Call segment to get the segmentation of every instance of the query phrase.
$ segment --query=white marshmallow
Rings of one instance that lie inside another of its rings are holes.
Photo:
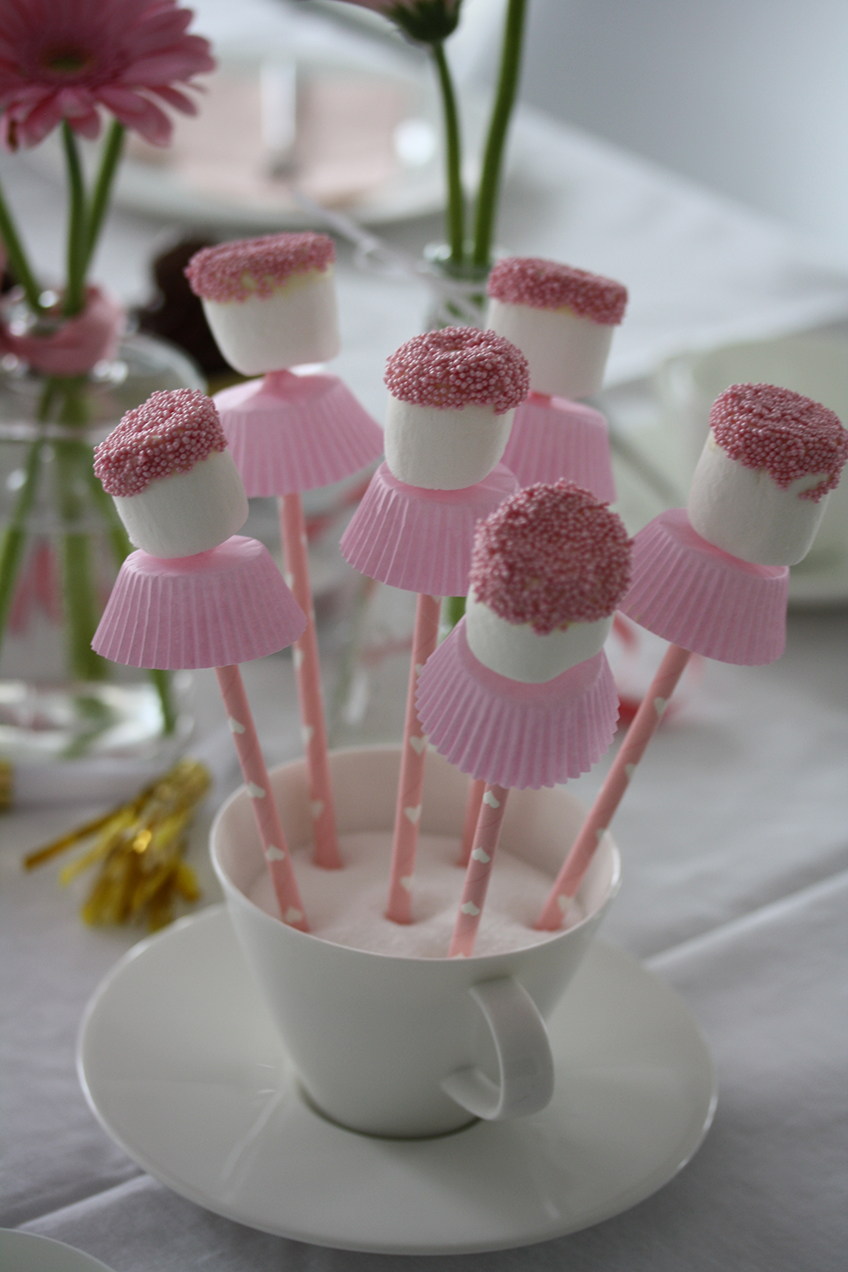
[[[268,297],[253,296],[243,301],[235,300],[224,302],[203,298],[202,303],[207,320],[220,350],[231,366],[244,375],[252,376],[305,364],[328,361],[337,355],[340,347],[336,294],[332,268],[292,275]]]
[[[803,492],[819,485],[828,476],[824,473],[810,474],[795,480],[786,488],[781,488],[765,469],[755,470],[729,457],[710,431],[691,484],[687,507],[690,523],[699,535],[713,545],[740,559],[754,564],[780,566],[796,565],[809,551],[825,511],[829,494],[816,501],[799,497]]]
[[[466,614],[466,635],[471,651],[478,660],[491,670],[512,680],[533,684],[548,682],[570,668],[592,657],[602,649],[612,624],[613,616],[592,622],[576,622],[546,634],[538,634],[530,624],[514,624],[496,614],[472,593],[467,597]]]
[[[576,314],[569,307],[551,310],[504,302],[491,298],[486,322],[488,327],[515,344],[526,357],[529,365],[531,391],[579,401],[592,395],[601,389],[614,329],[614,325],[598,323]]]
[[[229,451],[213,451],[186,472],[177,472],[152,482],[140,492],[132,496],[114,496],[114,502],[132,543],[152,555],[165,559],[190,556],[215,547],[224,542],[239,530],[247,520],[249,508],[243,484]]]
[[[387,413],[384,439],[386,462],[391,472],[399,480],[419,488],[442,490],[462,489],[480,482],[489,475],[502,457],[509,439],[514,413],[513,409],[497,416],[492,406],[470,404],[461,409],[440,409],[402,401],[390,395]]]

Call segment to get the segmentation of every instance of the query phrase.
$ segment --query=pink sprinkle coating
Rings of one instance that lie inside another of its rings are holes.
[[[225,450],[227,443],[216,408],[212,400],[197,390],[179,389],[154,392],[146,402],[126,413],[106,439],[94,449],[94,471],[107,493],[114,496],[127,497],[139,494],[153,481],[178,473],[186,473],[212,453]]]
[[[765,469],[780,487],[785,489],[795,480],[811,474],[826,474],[818,485],[801,493],[798,497],[816,502],[837,485],[848,454],[848,433],[834,412],[809,398],[785,388],[759,383],[732,385],[715,400],[710,415],[710,425],[715,439],[729,457],[752,469]]]
[[[540,258],[510,257],[497,262],[490,273],[487,295],[502,302],[549,310],[557,310],[567,307],[579,316],[604,325],[621,324],[628,297],[627,289],[616,281],[556,262]]]
[[[202,249],[192,257],[185,271],[192,290],[198,296],[221,303],[233,301],[242,302],[255,296],[267,299],[293,275],[326,270],[335,259],[335,245],[328,236],[309,231],[293,233],[282,233],[225,243]]]
[[[509,498],[477,528],[469,582],[477,599],[511,624],[530,624],[538,634],[544,635],[572,622],[594,622],[612,614],[630,585],[632,543],[620,518],[590,492],[566,481],[553,484],[537,483]]]
[[[384,382],[396,399],[427,407],[460,410],[470,404],[493,406],[496,414],[502,414],[518,405],[527,395],[529,388],[529,372],[526,358],[514,345],[494,332],[468,327],[448,327],[414,337],[401,346],[387,360]]]

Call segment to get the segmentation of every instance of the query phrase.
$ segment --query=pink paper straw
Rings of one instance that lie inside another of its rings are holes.
[[[460,905],[449,951],[449,957],[463,956],[471,957],[491,874],[493,859],[497,848],[509,790],[495,784],[485,784],[475,836],[475,845],[470,856]]]
[[[469,783],[464,820],[459,860],[458,864],[463,867],[467,867],[472,849],[486,783],[483,779],[472,779]]]
[[[620,749],[555,882],[546,901],[537,925],[539,929],[555,930],[559,928],[565,911],[577,892],[584,875],[601,840],[658,725],[690,657],[690,652],[672,643],[667,649],[656,675],[629,728]]]
[[[310,792],[316,863],[326,869],[338,869],[343,865],[338,845],[335,814],[329,771],[326,728],[322,696],[319,656],[308,565],[306,530],[300,493],[289,493],[279,498],[281,532],[289,586],[308,619],[304,634],[294,644],[293,653]]]
[[[289,925],[304,931],[309,931],[291,862],[290,853],[270,786],[269,779],[238,665],[216,668],[216,673],[243,775],[250,798],[266,862],[273,884],[282,920]]]
[[[411,897],[412,879],[418,843],[427,742],[419,721],[415,704],[418,676],[437,644],[440,612],[440,599],[423,593],[418,595],[414,633],[394,830],[387,918],[398,923],[411,923]]]

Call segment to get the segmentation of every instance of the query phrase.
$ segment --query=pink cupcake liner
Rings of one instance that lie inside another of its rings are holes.
[[[353,567],[368,577],[405,590],[437,596],[466,595],[476,522],[486,517],[519,488],[515,476],[501,463],[482,482],[456,491],[426,490],[397,481],[384,461],[376,471],[363,498],[340,542],[342,554]]]
[[[623,613],[657,635],[688,650],[716,660],[739,665],[763,665],[778,659],[784,650],[789,568],[755,565],[740,560],[709,544],[694,531],[683,508],[664,512],[637,533],[634,540],[633,582],[620,608]]]
[[[299,493],[334,483],[357,472],[378,459],[383,451],[383,432],[339,378],[322,374],[299,376],[283,371],[221,391],[214,399],[232,456],[250,497]]]
[[[123,665],[167,670],[221,667],[257,659],[285,648],[300,636],[306,627],[305,615],[284,582],[267,549],[257,540],[235,535],[216,548],[189,557],[163,560],[138,549],[124,561],[91,645],[97,653]]]
[[[419,719],[430,742],[442,756],[469,776],[508,788],[554,786],[589,770],[606,751],[614,737],[618,715],[618,701],[612,674],[603,651],[543,684],[525,684],[501,676],[481,664],[468,647],[464,618],[427,662],[420,676],[416,701]]]
[[[553,396],[546,404],[529,398],[516,409],[513,426],[503,461],[516,475],[523,488],[541,481],[548,483],[564,479],[590,491],[603,502],[614,502],[616,493],[612,472],[607,422],[600,412],[583,404]]]

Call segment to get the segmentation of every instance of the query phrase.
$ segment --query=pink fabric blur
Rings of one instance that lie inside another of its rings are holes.
[[[397,481],[384,461],[376,471],[360,504],[341,540],[341,553],[354,568],[368,577],[405,590],[440,596],[466,595],[476,525],[519,489],[516,476],[500,463],[482,482],[456,491],[427,490]]]
[[[592,492],[600,500],[611,503],[617,498],[612,471],[607,421],[600,412],[586,405],[561,398],[532,393],[515,411],[514,422],[503,460],[504,464],[514,472],[522,488],[538,482],[552,483],[562,478]]]
[[[188,557],[163,560],[138,550],[125,559],[91,645],[97,653],[115,662],[131,666],[169,670],[220,667],[250,661],[278,651],[293,643],[305,629],[306,617],[281,576],[268,550],[258,541],[242,536],[233,536],[215,549]]]
[[[716,660],[739,665],[762,665],[775,661],[784,651],[789,568],[755,565],[740,560],[706,542],[691,528],[685,509],[674,509],[661,514],[635,535],[633,557],[633,582],[620,607],[621,612],[657,635],[686,649]]]
[[[84,374],[91,370],[97,362],[114,357],[125,325],[125,310],[118,301],[94,285],[86,289],[86,307],[80,315],[61,322],[54,333],[46,335],[16,335],[0,324],[0,352],[10,352],[42,374],[59,376]]]
[[[614,737],[618,715],[618,700],[612,674],[603,651],[543,684],[526,684],[503,677],[484,666],[469,649],[463,619],[427,662],[421,674],[416,702],[422,728],[437,751],[463,772],[488,783],[517,789],[553,786],[588,771],[607,750]]]
[[[383,451],[383,431],[338,377],[321,374],[299,376],[287,371],[278,371],[219,392],[214,398],[233,459],[249,497],[293,494],[329,485],[355,473],[377,460]]]

